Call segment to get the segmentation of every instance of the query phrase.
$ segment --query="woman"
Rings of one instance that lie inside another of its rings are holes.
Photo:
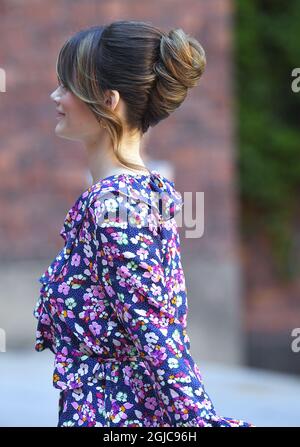
[[[218,416],[204,387],[201,374],[190,353],[190,341],[186,331],[187,315],[187,301],[184,276],[180,256],[179,237],[174,216],[179,212],[183,203],[181,194],[175,190],[174,183],[156,171],[149,171],[140,155],[141,138],[148,128],[165,118],[183,102],[189,88],[196,85],[205,68],[205,53],[198,41],[178,29],[165,33],[145,22],[118,21],[104,27],[95,26],[80,31],[68,39],[59,52],[56,68],[59,86],[51,95],[57,107],[59,121],[55,129],[57,136],[83,142],[88,154],[88,161],[93,183],[77,200],[67,214],[61,232],[65,245],[40,279],[42,292],[33,313],[38,320],[36,351],[50,348],[55,355],[54,386],[60,390],[58,426],[145,426],[149,427],[192,426],[254,426],[246,421]]]

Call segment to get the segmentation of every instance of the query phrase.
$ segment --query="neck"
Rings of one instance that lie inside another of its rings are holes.
[[[108,140],[108,133],[103,138],[101,142],[97,141],[90,141],[85,144],[88,160],[88,169],[94,185],[102,179],[111,175],[122,173],[139,174],[145,174],[148,170],[143,160],[140,155],[140,139],[136,139],[135,141],[130,141],[123,139],[119,148],[119,153],[128,161],[144,167],[139,170],[127,167],[126,167],[119,162],[114,153],[111,145]]]

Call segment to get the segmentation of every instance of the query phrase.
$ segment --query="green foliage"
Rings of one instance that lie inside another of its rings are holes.
[[[255,211],[256,218],[246,222],[249,212],[242,215],[243,228],[252,231],[265,231],[271,242],[272,253],[278,267],[278,272],[288,277],[298,273],[295,264],[291,262],[294,231],[292,223],[298,204],[298,195],[300,183],[300,93],[293,92],[291,86],[293,79],[291,72],[296,67],[300,67],[300,47],[299,42],[300,2],[296,0],[285,1],[281,0],[235,0],[235,42],[237,120],[238,158],[240,189],[242,208],[247,207]]]

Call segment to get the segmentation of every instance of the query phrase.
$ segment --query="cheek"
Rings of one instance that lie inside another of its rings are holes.
[[[68,92],[61,101],[63,109],[67,113],[69,118],[74,122],[87,125],[93,125],[98,124],[96,119],[94,115],[85,103],[77,98],[70,92]]]
[[[78,104],[74,97],[74,96],[71,92],[67,92],[61,99],[61,102],[64,112],[68,114],[69,115],[75,116],[75,115],[80,113],[80,109],[78,106]]]

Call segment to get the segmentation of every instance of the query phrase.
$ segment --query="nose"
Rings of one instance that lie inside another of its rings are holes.
[[[58,93],[58,88],[56,88],[50,95],[49,94],[50,98],[56,102],[57,102],[59,98]]]

